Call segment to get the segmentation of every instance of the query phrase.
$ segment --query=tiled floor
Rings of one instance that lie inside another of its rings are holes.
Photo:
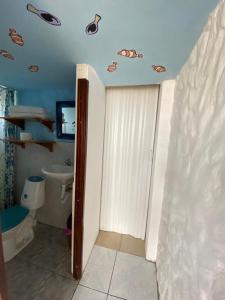
[[[6,264],[8,278],[9,292],[10,300],[46,300],[50,299],[59,300],[71,300],[78,284],[72,277],[70,270],[70,264],[71,258],[67,240],[62,230],[49,226],[41,224],[38,224],[35,230],[35,237],[33,241],[11,261]]]
[[[6,264],[9,286],[10,300],[113,300],[157,300],[157,289],[155,265],[147,261],[142,257],[137,256],[106,248],[95,246],[90,257],[79,285],[72,277],[70,273],[70,251],[68,246],[68,242],[63,233],[63,231],[46,225],[38,224],[35,235],[35,240],[15,258]],[[120,239],[119,248],[122,244]]]
[[[84,272],[83,276],[73,297],[73,300],[114,300],[118,299],[135,300],[158,300],[157,290],[156,273],[155,264],[148,262],[142,257],[140,257],[105,248],[99,246],[95,246]]]
[[[112,232],[100,231],[99,235],[96,242],[96,245],[115,250],[122,252],[127,253],[138,256],[145,257],[145,241],[133,237],[128,235],[124,235]]]

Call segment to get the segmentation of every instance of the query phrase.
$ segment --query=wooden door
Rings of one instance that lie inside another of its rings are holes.
[[[74,221],[73,244],[73,277],[77,280],[81,279],[82,273],[83,245],[83,220],[84,210],[85,188],[86,166],[87,140],[88,109],[88,90],[89,84],[88,80],[84,79],[78,79],[77,92],[77,101],[76,105],[77,109],[77,128],[76,151],[76,163],[75,186],[75,202]]]
[[[1,230],[0,233],[0,300],[8,300],[7,291],[6,275],[4,262],[3,253],[2,237]]]

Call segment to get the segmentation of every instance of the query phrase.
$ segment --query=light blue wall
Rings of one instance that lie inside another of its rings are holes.
[[[55,120],[56,105],[56,101],[62,101],[69,100],[74,101],[75,97],[75,90],[71,89],[42,89],[44,90],[38,89],[40,90],[36,90],[18,91],[18,105],[23,105],[39,107],[45,108],[51,117]],[[55,123],[54,126],[54,132],[52,133],[43,125],[36,122],[26,122],[25,131],[32,133],[33,139],[50,140],[57,140],[55,128]],[[59,141],[65,142],[65,140],[61,140]],[[67,141],[70,142],[72,141]]]

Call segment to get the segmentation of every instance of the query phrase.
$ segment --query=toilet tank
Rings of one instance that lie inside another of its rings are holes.
[[[21,205],[29,209],[30,210],[35,210],[43,206],[45,201],[45,178],[44,178],[40,176],[29,176],[25,181],[25,182],[21,198]]]

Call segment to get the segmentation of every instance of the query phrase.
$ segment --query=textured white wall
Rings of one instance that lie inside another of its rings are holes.
[[[223,0],[209,18],[208,23],[203,32],[187,63],[182,70],[177,80],[175,95],[174,110],[172,120],[172,130],[169,154],[169,160],[167,172],[163,212],[161,224],[160,242],[157,262],[159,287],[161,300],[225,300],[225,166],[225,1]]]

